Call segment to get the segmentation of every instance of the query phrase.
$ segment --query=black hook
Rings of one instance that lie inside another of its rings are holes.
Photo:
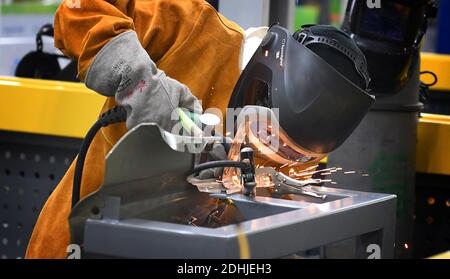
[[[42,36],[46,35],[44,36],[54,37],[54,29],[52,25],[53,24],[44,24],[46,25],[42,26],[36,35],[36,40],[37,50],[38,52],[42,52],[43,50],[43,45]]]

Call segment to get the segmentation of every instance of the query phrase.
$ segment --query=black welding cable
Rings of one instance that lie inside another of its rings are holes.
[[[431,75],[434,81],[430,83],[421,82],[425,85],[429,87],[431,87],[437,84],[439,80],[437,75],[434,72],[430,71],[422,71],[421,70],[420,75]]]
[[[218,161],[213,161],[200,164],[196,166],[191,170],[189,174],[197,174],[204,170],[209,169],[221,167],[232,167],[242,169],[246,168],[249,166],[245,163],[231,160],[222,160]]]
[[[427,103],[429,98],[429,94],[430,88],[438,83],[438,78],[436,74],[434,72],[430,71],[423,71],[419,73],[421,76],[424,75],[430,75],[434,80],[434,81],[430,83],[426,83],[422,81],[420,81],[419,91],[420,93],[419,98],[420,96],[420,102],[425,103]]]
[[[77,159],[74,175],[72,194],[72,208],[79,202],[80,198],[81,183],[85,160],[90,144],[99,130],[103,127],[116,123],[125,121],[127,115],[126,110],[122,107],[116,107],[104,113],[103,113],[97,122],[91,127],[82,143]],[[222,160],[220,161],[213,161],[197,165],[189,174],[198,173],[204,170],[220,167],[231,167],[243,169],[247,167],[246,163],[229,160]]]
[[[74,174],[72,194],[72,208],[77,204],[80,199],[80,195],[82,176],[86,157],[89,147],[98,131],[103,127],[113,124],[125,121],[127,116],[126,110],[122,107],[118,106],[113,108],[102,114],[100,118],[96,122],[90,129],[86,135],[81,145],[77,159]]]

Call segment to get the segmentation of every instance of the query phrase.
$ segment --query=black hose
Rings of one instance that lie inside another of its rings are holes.
[[[197,174],[204,170],[209,169],[220,167],[231,167],[243,169],[247,168],[249,166],[245,163],[231,160],[221,160],[219,161],[213,161],[200,164],[194,167],[188,174]]]
[[[100,129],[109,125],[125,121],[127,116],[126,110],[122,107],[118,106],[111,109],[101,115],[101,116],[90,129],[86,135],[81,145],[77,159],[75,167],[73,183],[72,196],[72,208],[77,204],[80,199],[81,184],[84,165],[87,153],[92,142],[95,136]]]
[[[102,126],[100,121],[98,120],[90,129],[86,135],[81,145],[77,159],[74,174],[72,194],[72,209],[76,203],[77,204],[80,198],[81,182],[84,166],[85,159],[90,145],[95,136]]]
[[[86,157],[89,147],[98,131],[103,127],[116,123],[125,121],[127,116],[126,110],[122,107],[118,106],[102,114],[95,124],[91,127],[81,145],[76,164],[74,174],[72,194],[72,208],[79,202],[83,170]],[[250,167],[246,163],[229,160],[222,160],[220,161],[213,161],[197,165],[189,174],[197,174],[202,171],[208,169],[220,167],[231,167],[243,169]]]
[[[429,98],[430,87],[431,87],[437,84],[438,83],[438,79],[437,75],[433,72],[429,71],[424,71],[420,72],[420,75],[431,75],[434,79],[434,81],[430,83],[426,83],[422,81],[420,81],[419,92],[420,92],[419,99],[420,97],[420,102],[425,103],[427,103]]]

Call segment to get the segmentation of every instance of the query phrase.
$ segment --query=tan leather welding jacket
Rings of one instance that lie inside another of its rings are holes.
[[[219,14],[216,10],[203,0],[90,0],[81,2],[80,7],[74,7],[73,1],[64,1],[57,11],[55,18],[55,45],[67,55],[78,60],[79,79],[84,80],[88,68],[100,49],[117,35],[133,29],[137,34],[141,43],[157,66],[169,76],[187,85],[190,89],[202,102],[204,108],[215,107],[224,111],[226,107],[233,88],[240,74],[240,56],[244,35],[243,30],[236,24]],[[65,258],[67,254],[66,250],[70,240],[68,218],[71,208],[71,198],[75,161],[69,169],[46,203],[35,226],[26,254],[26,258]],[[81,198],[97,190],[103,183],[106,154],[126,131],[125,124],[117,124],[102,129],[93,140],[87,155],[81,187]],[[108,98],[102,112],[115,106],[114,98]]]

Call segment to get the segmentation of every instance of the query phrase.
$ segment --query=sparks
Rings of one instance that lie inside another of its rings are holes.
[[[280,169],[284,168],[288,166],[289,166],[290,163],[287,163],[285,164],[281,166],[280,165]]]
[[[326,180],[320,179],[319,181],[323,183],[334,182],[330,179],[324,179]]]
[[[306,169],[307,170],[317,169],[316,168],[320,165],[315,165],[313,166],[312,166]]]

